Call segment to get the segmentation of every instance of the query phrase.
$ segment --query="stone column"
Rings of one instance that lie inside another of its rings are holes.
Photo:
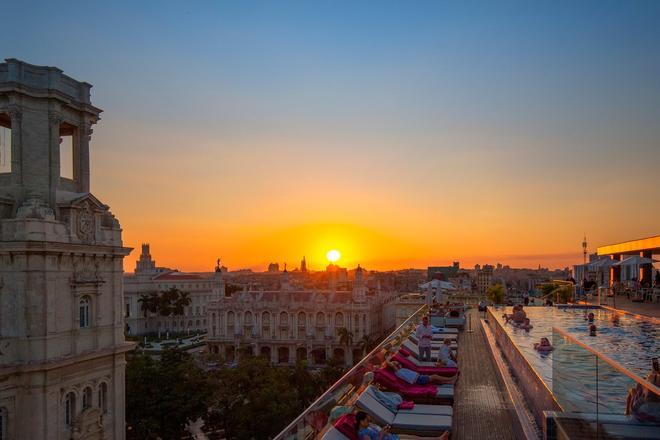
[[[74,151],[74,179],[76,182],[79,192],[86,193],[90,191],[90,175],[89,144],[93,131],[89,122],[84,121],[78,131],[76,151]]]
[[[48,115],[49,125],[49,147],[48,151],[49,157],[49,192],[46,199],[51,207],[56,207],[56,190],[59,185],[60,173],[60,127],[62,120],[62,116],[58,113],[52,113]]]
[[[11,120],[11,162],[12,184],[19,185],[22,183],[22,163],[21,159],[22,155],[22,111],[17,107],[15,106],[10,108],[8,112]]]

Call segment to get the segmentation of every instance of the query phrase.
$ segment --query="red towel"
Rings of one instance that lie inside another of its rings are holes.
[[[402,403],[398,405],[397,409],[402,410],[410,410],[414,408],[414,402],[412,401],[403,401]]]

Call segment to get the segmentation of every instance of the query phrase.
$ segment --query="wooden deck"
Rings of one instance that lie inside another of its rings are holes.
[[[498,376],[498,372],[481,328],[480,316],[477,310],[470,310],[466,316],[471,315],[473,333],[468,333],[468,325],[459,335],[458,351],[460,371],[460,375],[456,391],[452,432],[452,440],[461,440],[486,439],[491,440],[514,439],[512,403]]]

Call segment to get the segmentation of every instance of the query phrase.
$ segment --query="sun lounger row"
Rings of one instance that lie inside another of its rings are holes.
[[[365,374],[366,382],[370,382],[353,403],[354,408],[368,414],[373,422],[381,427],[388,426],[393,433],[421,436],[439,436],[451,429],[453,412],[454,384],[420,383],[412,384],[398,376],[394,369],[383,366]],[[448,377],[455,376],[458,372],[458,368],[440,366],[435,362],[420,362],[416,338],[412,335],[404,341],[398,351],[391,356],[390,361],[396,361],[402,367],[427,376],[435,375]],[[357,440],[357,421],[354,412],[341,416],[325,434],[322,440]],[[445,333],[455,340],[456,333],[450,331]],[[457,342],[453,340],[450,348],[457,349]],[[398,405],[393,405],[391,400],[403,402]],[[434,378],[435,382],[443,380],[440,378]]]

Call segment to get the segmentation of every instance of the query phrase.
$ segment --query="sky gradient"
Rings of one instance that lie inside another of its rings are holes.
[[[92,103],[105,110],[92,138],[92,192],[111,207],[123,226],[125,245],[136,247],[124,266],[132,272],[141,242],[150,242],[157,263],[186,270],[210,270],[219,255],[230,269],[263,268],[272,260],[296,267],[304,254],[313,269],[324,268],[327,249],[342,250],[341,265],[380,269],[420,267],[460,260],[463,266],[500,262],[517,267],[562,267],[582,261],[580,243],[585,232],[591,247],[660,233],[660,1],[443,2],[139,2],[12,2],[2,7],[4,18],[0,33],[0,57],[59,67],[74,78],[92,83]]]

